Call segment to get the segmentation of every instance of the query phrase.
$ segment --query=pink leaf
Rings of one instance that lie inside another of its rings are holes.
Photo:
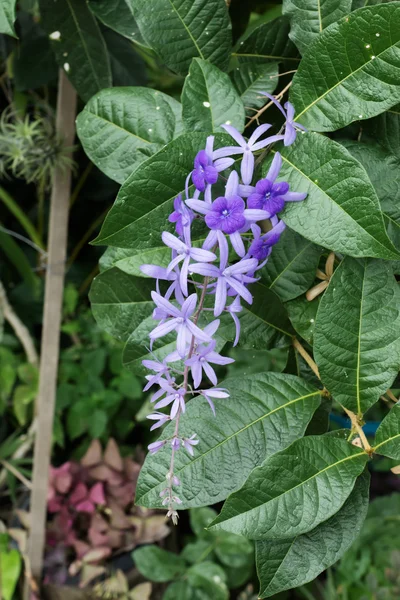
[[[87,498],[88,494],[88,490],[85,484],[82,483],[78,483],[71,495],[69,496],[69,500],[72,505],[75,505],[80,502]]]
[[[89,495],[89,499],[94,503],[98,505],[104,505],[106,504],[106,500],[104,494],[104,490],[103,483],[99,482],[98,481],[90,490]]]
[[[117,445],[114,439],[112,437],[108,442],[104,455],[104,462],[109,466],[118,471],[123,471],[123,462]]]
[[[93,440],[88,449],[86,453],[82,458],[80,462],[82,466],[89,467],[93,466],[101,462],[102,458],[102,449],[99,440]]]
[[[91,514],[94,513],[95,509],[95,505],[89,500],[83,500],[82,502],[78,503],[75,507],[77,512],[83,512]]]

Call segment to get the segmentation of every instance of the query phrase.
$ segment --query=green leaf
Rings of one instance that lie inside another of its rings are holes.
[[[360,415],[370,408],[390,386],[397,374],[400,362],[400,315],[398,311],[400,300],[400,290],[390,267],[387,263],[375,260],[356,260],[346,257],[335,272],[320,304],[317,315],[314,339],[314,357],[319,368],[322,381],[336,401]]]
[[[141,35],[133,14],[133,0],[89,0],[88,3],[90,9],[101,22],[108,27],[132,41],[142,45],[146,45]]]
[[[240,568],[249,563],[249,557],[253,558],[254,548],[253,543],[244,537],[227,532],[219,532],[217,535],[217,542],[215,548],[215,552],[218,559],[222,564],[228,567]]]
[[[234,50],[233,55],[237,57],[241,63],[263,63],[273,61],[289,61],[295,65],[299,62],[298,52],[295,46],[288,37],[290,30],[289,20],[285,17],[279,17],[261,25],[254,30],[243,40],[238,43]]]
[[[325,28],[351,12],[352,0],[321,0],[291,0],[283,0],[283,13],[289,17],[291,25],[291,30],[289,36],[303,54],[307,51],[310,45],[319,35]]]
[[[205,147],[207,134],[203,133],[184,134],[149,159],[124,182],[113,206],[106,218],[95,244],[104,244],[122,247],[140,249],[159,247],[162,232],[166,230],[168,217],[173,208],[173,201],[179,193],[183,193],[185,189],[185,182],[188,174],[193,168],[193,161],[198,151]],[[229,144],[230,137],[226,134],[216,134],[214,148]]]
[[[400,243],[400,162],[399,158],[389,153],[379,146],[360,142],[343,140],[342,143],[346,148],[364,167],[375,189],[378,196],[383,214],[387,223],[388,231],[389,236],[398,247]]]
[[[1,574],[1,596],[3,600],[12,600],[18,582],[22,567],[22,561],[20,553],[15,549],[14,549],[7,552],[2,550],[0,554]]]
[[[186,131],[202,131],[213,132],[222,130],[221,125],[227,123],[232,125],[241,132],[244,128],[245,114],[243,103],[227,74],[220,71],[217,67],[202,59],[195,58],[192,62],[182,90],[182,114]]]
[[[152,280],[147,280],[130,276],[116,268],[112,268],[98,275],[93,281],[89,296],[93,314],[100,327],[118,339],[126,340],[134,329],[147,317],[152,313],[154,306],[151,297],[153,286]]]
[[[147,579],[154,582],[167,582],[176,579],[186,571],[186,564],[184,560],[177,555],[162,549],[154,545],[150,545],[139,548],[132,553],[132,557],[136,567],[143,576]]]
[[[352,256],[371,256],[379,258],[392,259],[398,258],[397,252],[386,234],[383,218],[376,193],[365,171],[343,146],[319,134],[309,133],[299,136],[293,146],[282,150],[283,163],[280,177],[289,183],[293,191],[307,192],[308,196],[303,202],[287,202],[282,217],[287,225],[308,239],[329,249]]]
[[[278,63],[273,63],[261,64],[248,62],[234,69],[230,74],[233,83],[239,93],[245,108],[261,108],[266,102],[265,96],[261,95],[261,92],[273,93],[278,83]]]
[[[104,39],[106,43],[109,55],[113,81],[113,85],[118,87],[127,86],[142,86],[147,84],[146,66],[144,61],[141,56],[137,53],[132,43],[120,35],[109,29],[105,29],[103,32]]]
[[[395,460],[400,460],[400,405],[396,403],[384,419],[378,429],[376,435],[374,445],[374,451],[381,455],[386,456]]]
[[[97,439],[102,436],[106,429],[108,421],[108,417],[107,413],[102,410],[95,410],[91,416],[89,422],[89,434],[93,439]]]
[[[227,69],[231,48],[231,25],[229,20],[227,7],[224,0],[153,0],[150,8],[148,0],[131,0],[136,20],[144,38],[170,69],[184,76],[188,71],[192,58],[197,57],[207,60],[223,70]],[[160,28],[160,23],[165,24]]]
[[[196,432],[200,440],[193,457],[184,452],[179,452],[175,459],[175,473],[183,483],[180,492],[183,508],[201,506],[221,501],[243,484],[252,469],[261,463],[265,458],[286,447],[293,441],[304,434],[305,429],[319,403],[319,391],[295,376],[272,373],[264,373],[225,380],[221,385],[229,390],[230,396],[228,400],[216,401],[216,417],[212,415],[206,399],[196,399],[188,404],[187,409],[180,422],[180,436],[189,436]],[[169,468],[170,450],[169,445],[156,455],[148,455],[139,477],[136,499],[138,505],[161,508],[159,493],[165,486],[165,475]],[[173,430],[173,423],[164,428],[161,439],[169,438]]]
[[[17,37],[14,27],[14,23],[16,18],[16,0],[2,0],[0,4],[0,33],[9,35],[13,37]]]
[[[371,134],[373,140],[377,142],[392,154],[399,158],[400,158],[400,105],[396,105],[389,110],[366,122],[365,125],[366,131]]]
[[[316,271],[321,253],[321,248],[311,242],[295,232],[287,228],[281,237],[279,242],[274,249],[265,268],[261,270],[262,281],[266,283],[280,297],[282,301],[287,301],[299,296],[308,290],[314,282]]]
[[[189,585],[187,581],[177,581],[168,586],[161,600],[204,600],[204,598],[199,598],[194,596],[195,592]]]
[[[290,94],[290,101],[294,104],[297,114],[296,120],[314,131],[333,131],[359,119],[367,119],[384,111],[400,101],[400,86],[398,78],[394,77],[395,70],[400,68],[400,4],[396,2],[391,4],[362,8],[350,14],[321,33],[306,53],[293,79]]]
[[[368,510],[368,494],[370,475],[366,471],[356,482],[353,490],[341,509],[333,516],[309,532],[287,540],[271,541],[256,541],[256,559],[258,576],[260,581],[260,598],[268,598],[282,591],[303,585],[313,580],[323,571],[335,563],[348,549],[359,534]]]
[[[328,435],[321,436],[311,436],[300,439],[287,448],[266,459],[262,465],[253,470],[243,487],[228,498],[224,505],[220,514],[211,526],[211,530],[222,529],[243,535],[251,539],[283,539],[311,531],[315,527],[335,514],[342,506],[352,491],[357,477],[362,472],[369,455],[342,439]]]
[[[85,151],[91,160],[108,176],[122,184],[138,165],[157,152],[181,132],[181,107],[179,103],[161,92],[145,88],[135,87],[121,87],[102,91],[91,100],[77,118],[77,132]]]
[[[24,40],[14,56],[13,67],[13,71],[15,86],[16,90],[21,91],[36,89],[40,87],[56,80],[58,73],[58,68],[47,36],[42,36],[31,39]]]
[[[302,296],[284,304],[287,311],[292,325],[298,334],[310,344],[312,345],[314,334],[316,317],[320,299],[319,297],[310,302],[305,296]]]
[[[195,589],[200,590],[205,593],[204,598],[209,598],[213,600],[229,600],[229,591],[226,584],[226,575],[222,567],[209,561],[207,561],[191,566],[186,573],[188,584]]]
[[[77,0],[39,0],[41,23],[46,32],[50,37],[52,48],[55,54],[58,65],[63,68],[82,99],[86,102],[97,92],[112,85],[110,65],[106,46],[96,21],[85,2]]]

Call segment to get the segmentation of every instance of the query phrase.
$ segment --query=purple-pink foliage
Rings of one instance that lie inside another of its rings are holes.
[[[160,323],[150,332],[150,350],[154,340],[176,332],[176,350],[161,359],[144,360],[143,365],[154,373],[147,377],[145,390],[158,386],[151,399],[155,409],[148,417],[153,423],[152,430],[172,421],[176,424],[171,437],[151,443],[148,449],[152,455],[167,447],[171,447],[171,461],[166,477],[166,487],[161,491],[162,504],[168,508],[168,515],[176,524],[178,515],[176,508],[182,503],[175,489],[182,484],[174,473],[175,453],[183,449],[193,456],[197,445],[200,441],[194,432],[189,438],[182,438],[179,433],[179,422],[189,399],[198,396],[206,398],[215,416],[214,400],[230,397],[227,390],[217,387],[217,376],[212,365],[226,365],[234,361],[217,353],[215,336],[220,325],[220,319],[216,318],[206,326],[200,318],[204,310],[213,311],[214,317],[231,316],[236,330],[234,345],[238,344],[240,333],[240,320],[238,315],[242,310],[242,301],[252,305],[253,297],[249,285],[258,280],[257,272],[267,263],[273,245],[277,243],[286,225],[278,216],[287,202],[303,200],[307,194],[289,191],[288,182],[277,182],[282,164],[281,155],[276,151],[266,178],[254,180],[255,166],[255,152],[266,149],[277,141],[283,141],[286,147],[295,141],[298,126],[294,122],[294,109],[290,103],[285,103],[286,113],[275,99],[271,97],[285,116],[285,133],[260,139],[272,125],[267,124],[259,125],[247,141],[232,125],[222,125],[238,145],[214,149],[214,136],[208,136],[205,149],[199,151],[194,160],[194,169],[186,176],[185,197],[177,196],[169,221],[175,224],[176,235],[166,232],[162,234],[163,243],[171,249],[171,259],[167,268],[154,265],[142,265],[141,269],[143,273],[157,280],[157,291],[151,294],[156,306],[152,317]],[[191,227],[194,219],[203,221],[207,234],[202,246],[192,243]],[[169,286],[164,296],[160,293],[159,280],[170,281]],[[234,169],[234,162],[241,155],[240,173]],[[221,188],[221,182],[225,182],[224,196],[215,192]],[[190,181],[194,187],[193,195],[188,194]],[[210,296],[214,296],[213,304],[205,303]],[[270,219],[270,227],[265,227],[265,219]],[[205,387],[199,390],[204,377]],[[263,229],[257,224],[263,220]]]

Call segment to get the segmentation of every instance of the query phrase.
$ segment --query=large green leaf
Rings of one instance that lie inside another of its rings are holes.
[[[359,9],[322,32],[306,53],[294,77],[289,99],[294,103],[297,114],[296,120],[314,131],[333,131],[359,119],[367,119],[384,111],[400,101],[400,82],[395,73],[400,69],[400,2],[394,2],[389,4]]]
[[[384,150],[381,146],[353,141],[341,141],[348,150],[364,167],[377,193],[387,225],[388,234],[397,247],[400,245],[400,159]]]
[[[0,33],[9,35],[17,38],[15,31],[14,26],[16,15],[16,0],[1,0],[0,5]]]
[[[143,249],[159,246],[162,231],[169,227],[168,218],[173,209],[173,200],[179,194],[184,192],[187,175],[193,168],[193,160],[198,151],[205,147],[207,133],[195,133],[182,135],[149,159],[125,181],[111,210],[108,214],[98,237],[95,241],[96,244],[104,244],[122,247]],[[226,134],[215,134],[215,148],[224,145],[228,145],[231,138]]]
[[[132,41],[141,45],[145,45],[144,41],[141,35],[133,14],[133,0],[88,0],[89,7],[99,20],[103,22],[108,27]]]
[[[42,35],[26,39],[25,38],[14,57],[13,68],[14,81],[16,89],[20,91],[35,89],[48,84],[57,80],[58,71],[58,67],[51,48],[48,36]]]
[[[243,487],[237,492],[231,494],[225,503],[220,514],[210,527],[214,529],[222,529],[243,535],[251,539],[284,539],[308,532],[335,514],[342,506],[352,491],[357,477],[362,471],[368,458],[366,453],[342,439],[328,435],[321,436],[310,436],[297,440],[287,448],[267,458],[261,466],[253,470]]]
[[[143,86],[147,84],[146,64],[142,58],[136,51],[134,46],[130,41],[108,28],[104,28],[103,35],[108,49],[113,81],[113,85],[118,87],[125,86]]]
[[[182,93],[182,114],[186,131],[221,131],[221,125],[225,123],[232,125],[241,132],[244,128],[245,113],[243,103],[227,74],[221,71],[209,62],[195,57],[191,64],[188,76],[185,81]]]
[[[336,270],[318,308],[314,338],[314,356],[318,366],[322,381],[334,398],[352,411],[360,415],[370,408],[389,387],[397,374],[400,362],[400,315],[399,311],[400,291],[389,264],[376,260],[356,260],[347,256]]]
[[[131,0],[136,20],[143,36],[146,41],[159,55],[169,68],[184,76],[188,71],[192,58],[197,57],[210,61],[223,70],[227,69],[231,48],[231,25],[229,20],[227,7],[224,0],[152,0],[151,4],[146,0]]]
[[[321,253],[321,248],[309,241],[290,229],[286,229],[273,251],[265,268],[261,271],[262,281],[275,291],[283,301],[287,301],[297,297],[309,289],[314,281]]]
[[[283,13],[289,17],[291,25],[290,38],[296,45],[303,55],[307,51],[312,41],[316,39],[323,30],[330,25],[346,15],[351,11],[352,0],[283,0]]]
[[[382,422],[377,431],[374,444],[374,449],[377,453],[391,458],[396,460],[400,460],[400,404],[396,404],[390,411]]]
[[[302,202],[288,202],[283,213],[283,218],[288,226],[308,239],[329,249],[352,256],[370,256],[388,259],[398,259],[397,251],[387,236],[378,198],[365,170],[361,166],[342,145],[316,133],[301,134],[291,147],[282,149],[283,166],[280,175],[282,179],[289,182],[293,191],[308,192],[308,197]]]
[[[91,99],[77,118],[77,132],[83,146],[90,159],[107,175],[122,184],[142,162],[157,152],[181,132],[181,105],[174,99],[161,92],[141,87],[124,87],[104,90]]]
[[[154,280],[132,277],[115,267],[101,273],[93,281],[89,297],[93,314],[96,320],[103,329],[118,339],[126,340],[134,329],[151,314],[154,308],[154,304],[151,298],[151,291],[154,287]]]
[[[377,142],[385,148],[388,152],[400,158],[400,104],[391,109],[366,122],[365,125],[366,131],[371,134],[373,141]]]
[[[271,61],[289,61],[296,65],[299,61],[298,52],[295,46],[288,37],[290,29],[289,20],[285,17],[279,17],[261,25],[254,30],[243,40],[238,43],[233,53],[241,62],[254,64],[256,61],[261,63]]]
[[[85,2],[78,0],[39,0],[41,19],[41,23],[49,36],[59,66],[63,68],[82,99],[87,102],[96,92],[112,85],[110,63],[105,43],[95,19]]]
[[[176,454],[175,461],[175,473],[183,483],[179,495],[183,502],[183,507],[202,506],[220,501],[242,485],[253,468],[260,464],[265,458],[286,447],[293,441],[304,434],[305,429],[319,403],[319,391],[309,384],[294,376],[274,373],[264,373],[228,379],[221,384],[229,390],[230,398],[216,402],[216,418],[212,414],[205,399],[196,399],[188,404],[186,412],[181,418],[180,435],[189,436],[196,432],[200,440],[193,458],[183,451]],[[137,505],[161,507],[160,491],[165,487],[165,475],[169,468],[171,449],[167,448],[154,455],[148,455],[140,475],[136,495]],[[160,436],[165,439],[172,435],[174,424],[169,424]]]
[[[256,546],[256,557],[257,571],[260,582],[259,598],[268,598],[282,591],[303,585],[316,577],[323,571],[335,563],[348,549],[359,534],[367,513],[368,507],[369,475],[367,471],[357,480],[352,492],[340,510],[332,517],[309,532],[287,540],[271,541],[257,541]]]
[[[249,61],[248,63],[242,64],[231,72],[230,75],[235,86],[241,97],[243,103],[246,109],[262,107],[265,103],[265,96],[262,95],[261,92],[273,93],[278,83],[278,64],[273,62],[264,64]]]

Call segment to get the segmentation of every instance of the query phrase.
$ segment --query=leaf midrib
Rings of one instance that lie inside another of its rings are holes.
[[[316,104],[319,102],[345,81],[361,70],[372,62],[372,60],[378,59],[382,55],[393,47],[398,46],[400,42],[397,42],[386,48],[381,52],[375,56],[375,58],[367,61],[362,65],[353,71],[345,77],[336,83],[330,88],[306,107],[298,114],[294,120],[298,121],[300,117]]]
[[[373,448],[374,452],[379,448],[389,443],[398,438],[400,438],[400,433],[399,433],[395,435],[389,438],[388,438],[382,442],[381,442]]]
[[[261,507],[275,501],[283,496],[292,492],[296,489],[303,486],[309,482],[322,474],[339,465],[349,460],[353,459],[358,458],[363,455],[367,456],[365,452],[363,451],[351,455],[334,463],[329,465],[290,489],[284,491],[280,494],[256,506],[242,512],[237,515],[219,521],[215,523],[215,525],[235,519],[239,516],[257,510]]]
[[[357,407],[358,415],[362,416],[361,404],[360,393],[360,378],[361,356],[361,341],[363,318],[363,310],[364,290],[366,275],[366,262],[364,259],[363,272],[363,276],[361,292],[360,305],[359,328],[358,334],[357,355],[356,378],[356,391]]]
[[[135,138],[147,144],[161,144],[158,142],[152,142],[143,138],[119,125],[112,121],[111,121],[87,108],[86,107],[82,113],[83,114],[86,112],[91,115],[91,116],[103,121],[109,125],[110,125]]]
[[[314,243],[310,241],[308,241],[307,245],[302,248],[299,253],[295,255],[293,259],[289,262],[287,264],[285,267],[275,278],[269,285],[269,288],[272,289],[272,288],[278,280],[291,266],[301,255],[304,252]]]
[[[168,0],[171,6],[177,15],[183,26],[187,32],[193,43],[201,58],[204,59],[204,56],[194,37],[193,37],[189,28],[185,23],[183,19],[174,4],[172,0]]]
[[[207,455],[226,443],[230,440],[236,437],[249,428],[254,426],[257,423],[269,417],[280,410],[285,409],[289,406],[295,403],[320,394],[321,390],[316,390],[316,391],[296,398],[277,407],[264,414],[234,433],[227,437],[222,441],[210,448],[204,453],[198,456],[178,470],[176,473],[181,473],[188,468],[200,460],[203,460]],[[148,495],[152,493],[158,486],[162,485],[162,482],[159,483],[139,498],[137,502],[144,499]]]
[[[276,60],[285,60],[300,62],[300,58],[293,57],[289,57],[274,55],[257,54],[251,53],[244,53],[234,52],[233,51],[232,56],[244,57],[261,58],[266,58]]]

